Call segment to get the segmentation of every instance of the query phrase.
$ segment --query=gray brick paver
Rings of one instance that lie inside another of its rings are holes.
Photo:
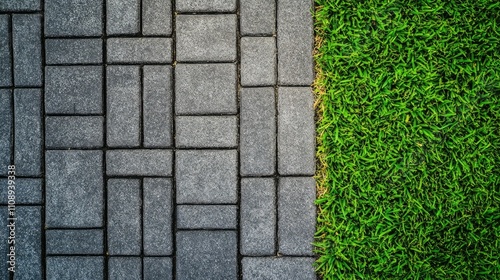
[[[41,30],[41,16],[38,14],[17,14],[12,16],[13,42],[14,76],[14,82],[15,86],[23,86],[38,87],[42,85],[42,53]]]
[[[236,10],[236,0],[214,0],[210,1],[202,0],[177,0],[176,3],[176,10],[182,12],[232,12]]]
[[[145,178],[143,184],[143,200],[144,208],[143,212],[144,248],[144,254],[148,256],[155,255],[168,255],[172,254],[172,215],[173,211],[172,200],[172,181],[168,178]]]
[[[275,74],[276,68],[276,52],[275,37],[243,37],[240,42],[241,46],[241,86],[273,86],[276,82]]]
[[[87,0],[83,1],[79,0],[45,0],[45,36],[100,36],[102,33],[102,25],[103,27],[102,16],[103,0]]]
[[[42,279],[42,233],[41,206],[22,206],[20,207],[16,207],[16,216],[18,219],[16,223],[16,269],[16,279]]]
[[[237,210],[236,205],[177,205],[177,228],[182,229],[237,229]]]
[[[103,254],[103,230],[99,229],[80,229],[76,230],[46,230],[46,250],[47,254]]]
[[[12,100],[12,91],[7,89],[0,89],[0,104],[5,104],[0,107],[0,166],[0,175],[7,175],[8,167],[11,163],[12,139],[12,133],[11,129],[13,122],[13,111],[10,105]]]
[[[41,8],[41,0],[2,0],[0,3],[0,11],[4,12],[25,11],[39,11]]]
[[[141,262],[142,262],[140,257],[111,257],[109,260],[109,268],[108,272],[109,276],[108,280],[142,280],[142,266]]]
[[[104,118],[99,116],[51,116],[45,118],[45,140],[46,148],[99,148],[103,146],[103,126]]]
[[[144,272],[144,279],[153,280],[169,280],[173,279],[172,272],[172,259],[167,257],[144,257],[144,264],[143,268]]]
[[[172,1],[168,0],[143,0],[142,5],[142,29],[144,35],[162,35],[167,36],[172,33],[172,28],[171,24],[172,20]]]
[[[227,147],[237,147],[237,120],[236,116],[180,116],[176,118],[176,146],[180,148],[192,147],[201,148],[218,147],[216,148]]]
[[[242,261],[242,272],[244,280],[317,280],[313,266],[314,258],[307,258],[303,257],[297,258],[292,258],[282,257],[278,258],[260,257],[256,258],[250,257],[245,257]]]
[[[149,63],[170,63],[172,60],[172,38],[109,38],[107,41],[107,63],[134,63],[138,64]]]
[[[35,178],[17,178],[15,182],[16,200],[16,205],[29,204],[42,204],[42,180]],[[8,187],[0,188],[0,203],[4,204],[8,204]],[[7,178],[3,179],[0,179],[0,186],[7,186],[8,184]],[[7,168],[4,169],[7,170]]]
[[[172,176],[172,151],[170,150],[157,149],[153,150],[129,149],[130,150],[122,149],[120,150],[108,150],[106,153],[107,171],[106,169],[107,175],[116,176]]]
[[[45,44],[46,62],[48,65],[61,64],[93,64],[102,63],[102,39],[46,39]]]
[[[11,86],[12,82],[12,77],[11,73],[12,69],[11,61],[10,38],[9,32],[11,23],[10,22],[10,15],[0,15],[0,86]]]
[[[243,36],[250,35],[271,35],[275,33],[275,25],[276,17],[275,19],[276,9],[276,0],[246,0],[244,1],[240,1],[240,31]]]
[[[75,279],[84,280],[100,280],[104,279],[104,256],[53,256],[51,257],[47,257],[47,265],[46,269],[47,273],[47,280]]]
[[[106,31],[108,35],[135,34],[140,32],[140,0],[106,0]]]

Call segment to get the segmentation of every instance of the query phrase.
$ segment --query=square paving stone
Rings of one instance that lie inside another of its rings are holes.
[[[116,176],[172,176],[172,150],[161,150],[157,149],[155,150],[109,150],[106,152],[107,170],[107,175]]]
[[[176,146],[181,148],[186,147],[196,147],[200,148],[213,147],[237,147],[237,132],[238,134],[237,120],[236,116],[180,116],[176,118]]]
[[[249,257],[245,257],[242,261],[242,272],[244,280],[317,280],[313,264],[315,260],[312,258],[292,258],[282,257],[278,258],[274,257],[261,257],[257,258]]]
[[[237,70],[235,64],[177,64],[175,71],[176,114],[180,115],[185,114],[237,114]]]
[[[201,279],[208,280],[222,280],[237,279],[237,245],[236,232],[232,231],[179,231],[177,237],[176,279],[181,280]]]
[[[104,118],[99,116],[61,116],[51,117],[46,117],[45,136],[45,140],[46,148],[98,148],[103,146],[103,126]]]
[[[46,223],[47,227],[73,228],[78,227],[103,227],[103,166],[102,151],[80,151],[64,150],[58,151],[50,150],[46,152],[45,160],[46,168]]]
[[[47,257],[46,271],[48,280],[74,279],[83,280],[99,280],[104,279],[104,258],[101,256],[55,256],[51,257]]]
[[[10,15],[0,15],[0,86],[7,87],[12,85],[12,66],[10,44]]]
[[[143,216],[143,221],[144,239],[143,243],[144,247],[144,255],[168,255],[172,254],[172,202],[172,182],[170,178],[145,178],[143,182],[143,197],[144,201]]]
[[[177,228],[184,229],[236,229],[237,225],[237,210],[236,205],[177,205]]]
[[[103,0],[88,0],[84,1],[80,0],[45,0],[45,36],[98,36],[102,34],[102,16]]]
[[[15,186],[16,198],[15,200],[16,204],[42,204],[42,180],[35,178],[16,178],[15,182]],[[8,187],[2,187],[0,190],[0,203],[4,204],[8,203]],[[3,186],[7,186],[8,184],[7,178],[3,179],[0,179],[0,185]]]
[[[172,259],[165,257],[145,257],[143,261],[144,279],[151,280],[169,280],[173,279],[172,272]]]
[[[276,46],[274,37],[243,37],[240,42],[241,54],[241,86],[264,86],[268,85],[273,86],[276,82]]]
[[[0,147],[2,147],[0,150],[0,175],[7,175],[8,167],[11,163],[11,154],[13,150],[12,135],[13,118],[13,114],[12,109],[10,105],[12,101],[12,91],[7,89],[0,89],[0,104],[5,104],[0,107]]]
[[[140,0],[106,0],[106,29],[107,35],[130,34],[136,34],[140,32],[140,6],[141,8]]]
[[[25,11],[39,11],[41,8],[40,0],[4,0],[0,1],[0,11],[4,12]]]
[[[206,204],[229,203],[237,203],[237,154],[236,150],[176,150],[176,160],[175,169],[177,196],[177,203],[191,203]]]
[[[109,268],[108,267],[109,280],[142,280],[142,263],[141,258],[137,257],[111,257],[108,264]]]
[[[16,227],[16,268],[15,279],[42,279],[42,231],[41,210],[41,206],[22,206],[20,207],[16,207],[16,217],[19,219],[15,221]]]
[[[142,5],[142,29],[143,35],[160,35],[167,36],[171,35],[172,31],[172,1],[168,0],[143,0]]]
[[[202,0],[177,0],[176,5],[177,11],[182,12],[232,12],[236,10],[236,0],[214,0],[210,1]]]
[[[275,27],[276,4],[276,0],[245,0],[240,2],[240,30],[242,35],[271,35],[275,33]]]
[[[45,76],[45,109],[47,114],[98,114],[102,113],[102,66],[47,66]]]
[[[97,229],[80,229],[76,230],[46,230],[46,250],[47,254],[103,254],[103,230]]]
[[[170,63],[172,60],[172,38],[109,38],[107,41],[107,62],[112,63],[134,63],[138,64],[151,63]]]
[[[102,39],[47,39],[45,42],[46,64],[93,64],[102,63]]]
[[[41,15],[37,14],[17,14],[12,16],[13,57],[14,69],[14,84],[17,86],[21,86],[40,87],[42,84],[42,58],[41,23]]]
[[[177,61],[232,61],[236,60],[236,40],[237,36],[236,32],[237,20],[236,15],[178,15],[176,23],[176,39]]]

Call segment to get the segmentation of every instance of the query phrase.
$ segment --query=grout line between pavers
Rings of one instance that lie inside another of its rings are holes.
[[[107,146],[107,8],[106,1],[102,1],[102,35],[98,38],[102,39],[102,82],[101,86],[102,100],[103,128],[103,137],[102,158],[103,164],[102,168],[103,174],[103,246],[103,280],[109,280],[109,270],[108,225],[108,187],[107,166],[106,154]]]
[[[278,12],[279,0],[275,0],[275,24],[274,28],[275,48],[275,84],[274,88],[275,116],[275,173],[274,185],[275,195],[274,207],[275,213],[275,256],[279,256],[279,179],[279,160],[278,156],[279,152],[278,140],[279,126],[279,117],[278,104],[279,100],[278,95],[279,85],[279,70],[278,66],[279,62],[278,35]]]
[[[144,195],[144,179],[143,177],[140,181],[140,197],[141,201],[140,206],[140,221],[141,227],[140,225],[141,233],[141,251],[140,255],[141,267],[141,278],[144,279],[144,256],[145,258],[144,251],[144,210],[145,206]]]
[[[236,225],[237,249],[236,247],[237,255],[237,278],[241,280],[243,279],[242,266],[242,261],[243,257],[241,253],[241,177],[240,173],[241,169],[241,149],[240,151],[241,143],[241,36],[240,29],[241,19],[240,21],[241,2],[240,0],[236,0],[236,34],[237,38],[236,43],[236,54],[237,56],[236,61],[237,77],[236,88],[237,110],[237,121],[238,125],[237,132],[237,142],[238,140],[236,151],[237,149],[237,171],[236,173],[238,177],[237,184],[237,195],[236,218]]]
[[[171,181],[172,185],[171,194],[171,234],[172,252],[171,263],[171,275],[173,280],[177,279],[176,271],[177,269],[177,228],[177,207],[176,200],[177,194],[176,171],[176,156],[177,152],[176,143],[176,123],[175,119],[176,115],[176,110],[175,106],[176,102],[176,78],[175,80],[176,71],[175,71],[177,62],[176,59],[176,44],[177,40],[176,29],[176,21],[177,17],[176,8],[176,0],[171,0],[171,15],[172,13],[171,21],[172,55],[171,80],[171,120],[172,124],[171,131],[172,159],[172,177]]]

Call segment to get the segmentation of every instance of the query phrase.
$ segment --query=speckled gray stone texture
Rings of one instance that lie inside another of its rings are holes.
[[[0,1],[0,11],[4,12],[31,11],[39,11],[41,8],[41,0],[4,0]]]
[[[237,147],[237,134],[238,130],[237,125],[237,120],[236,116],[180,116],[176,118],[176,146],[181,148],[190,147],[204,148],[213,147]]]
[[[16,272],[15,274],[17,279],[42,279],[42,231],[41,206],[22,206],[20,207],[16,207],[16,216],[18,219],[16,222]]]
[[[142,262],[140,257],[111,257],[108,264],[109,268],[108,267],[109,280],[142,280]]]
[[[10,46],[10,41],[11,39],[9,34],[10,32],[10,15],[0,15],[0,86],[7,87],[12,85],[12,62]]]
[[[123,63],[133,63],[137,64],[154,63],[170,63],[172,60],[172,38],[109,38],[107,41],[107,62],[116,64]]]
[[[15,193],[16,197],[15,200],[16,205],[29,204],[42,204],[42,179],[32,178],[16,178],[15,183]],[[4,204],[8,204],[8,187],[0,188],[0,203]],[[0,186],[7,186],[8,184],[7,178],[3,179],[0,179]]]
[[[102,63],[102,39],[47,39],[45,42],[46,64],[50,65],[59,64],[95,64]]]
[[[237,225],[237,210],[236,205],[179,205],[177,208],[177,228],[182,229],[236,229]]]
[[[139,149],[135,150],[126,150],[109,150],[106,152],[107,170],[107,175],[126,176],[172,176],[172,150],[162,150],[158,149],[154,150],[143,150]]]
[[[103,126],[104,118],[100,116],[48,116],[45,121],[45,144],[47,148],[99,148],[103,146]]]
[[[143,263],[144,279],[153,280],[173,280],[172,271],[172,259],[165,257],[145,257]]]
[[[172,31],[172,0],[143,0],[142,5],[142,31],[144,35],[160,35],[167,36],[171,35]]]
[[[99,229],[81,229],[73,230],[46,230],[46,250],[47,254],[103,254],[103,230]]]
[[[40,87],[42,84],[42,52],[41,29],[41,16],[38,14],[16,14],[12,16],[13,38],[14,75],[14,82],[15,86],[19,86]]]
[[[315,260],[314,258],[297,257],[292,258],[282,257],[277,258],[275,257],[260,257],[256,258],[250,257],[246,257],[242,259],[242,272],[244,280],[317,280],[313,264]]]
[[[177,0],[176,3],[176,10],[180,12],[232,12],[236,10],[236,0],[214,0],[210,1],[202,0]]]
[[[240,42],[241,54],[241,86],[273,86],[276,82],[276,46],[274,37],[243,37]]]
[[[240,31],[242,35],[271,35],[275,33],[276,9],[276,0],[245,0],[240,2]]]
[[[102,25],[103,27],[102,16],[103,0],[45,0],[45,36],[98,36],[102,34]]]
[[[104,258],[101,256],[51,256],[46,259],[47,263],[46,272],[48,280],[74,279],[85,280],[100,280],[104,279]]]
[[[106,0],[106,31],[108,35],[135,34],[140,32],[140,5],[141,0]]]
[[[0,104],[6,104],[0,107],[0,147],[2,147],[0,150],[0,175],[7,175],[8,167],[11,163],[12,141],[12,136],[13,114],[12,109],[10,105],[13,99],[12,95],[12,91],[7,89],[0,89]]]
[[[156,255],[163,255],[163,256],[172,254],[172,221],[173,205],[172,196],[173,188],[171,178],[145,178],[143,182],[143,221],[144,239],[143,243],[144,249],[144,254],[149,256]]]

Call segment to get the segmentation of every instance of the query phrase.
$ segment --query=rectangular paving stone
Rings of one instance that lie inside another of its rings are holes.
[[[173,279],[172,272],[172,259],[165,257],[144,257],[143,263],[144,279],[153,280],[169,280]]]
[[[316,280],[317,278],[315,273],[313,264],[315,260],[314,258],[310,258],[302,257],[298,258],[282,257],[277,258],[275,257],[246,257],[242,259],[242,272],[244,280],[288,280],[292,279],[309,280]]]
[[[107,35],[132,34],[136,34],[140,32],[140,0],[106,0],[106,29]]]
[[[143,217],[144,239],[144,255],[168,255],[172,254],[172,183],[171,178],[145,178],[143,184],[144,210]]]
[[[177,229],[236,229],[237,225],[237,210],[236,205],[177,205]]]
[[[175,70],[175,76],[176,80],[175,85],[176,99],[175,104],[176,114],[237,114],[237,70],[235,64],[177,64]]]
[[[103,230],[99,229],[80,229],[76,230],[46,230],[46,254],[103,254]]]
[[[176,146],[181,148],[186,147],[196,147],[200,148],[213,147],[237,147],[237,132],[238,134],[237,120],[236,116],[180,116],[176,118]]]
[[[15,200],[16,205],[29,204],[42,204],[42,180],[37,178],[16,178],[15,183],[15,192],[16,197]],[[0,179],[0,185],[3,186],[0,190],[0,203],[4,204],[8,204],[8,183],[7,178],[3,179]]]
[[[103,146],[103,126],[104,118],[100,116],[52,116],[46,117],[45,130],[45,142],[46,148],[98,148]]]
[[[102,63],[102,39],[47,39],[45,42],[46,64],[93,64]]]
[[[10,256],[7,256],[7,254],[10,254],[10,246],[7,241],[9,236],[10,231],[7,226],[10,221],[6,220],[9,217],[8,210],[9,209],[5,206],[0,207],[0,208],[0,239],[4,241],[0,243],[0,279],[5,280],[10,280],[8,269],[11,265],[7,263],[9,260]]]
[[[107,63],[135,63],[139,64],[150,63],[172,63],[172,38],[109,38],[107,41]]]
[[[144,146],[149,147],[162,148],[172,146],[173,139],[172,134],[172,90],[172,71],[171,66],[144,66],[143,71],[143,124]]]
[[[15,279],[42,279],[42,246],[41,248],[42,235],[41,206],[22,206],[20,207],[16,207],[16,217],[19,219],[15,222],[16,226],[16,241],[15,245],[16,249],[16,268]]]
[[[142,31],[143,35],[157,35],[170,36],[172,32],[172,25],[171,27],[172,19],[172,2],[169,0],[143,0],[142,5]]]
[[[103,112],[102,105],[102,80],[103,70],[102,66],[47,66],[45,70],[45,112],[48,114],[100,114]]]
[[[48,150],[45,155],[46,175],[46,227],[51,228],[55,227],[62,228],[93,227],[103,227],[103,166],[102,151],[92,150],[85,151],[61,150]]]
[[[104,279],[104,257],[100,256],[54,256],[50,257],[47,257],[46,271],[48,280],[72,279],[87,280],[99,280]]]
[[[40,0],[2,0],[0,3],[0,11],[5,12],[9,12],[28,11],[39,11],[41,8]]]
[[[110,257],[108,265],[108,270],[109,280],[137,280],[142,279],[142,262],[140,257]]]
[[[208,280],[231,279],[237,279],[237,245],[236,232],[232,231],[179,231],[177,237],[176,279],[180,280],[203,279]]]
[[[276,125],[275,92],[271,86],[266,88],[241,88],[241,95],[240,124],[240,158],[241,168],[240,172],[242,176],[271,175],[275,173],[276,157]]]
[[[316,197],[316,187],[314,178],[310,177],[282,177],[279,181],[278,206],[278,227],[279,253],[283,255],[291,255],[312,256],[316,217],[316,208],[314,204]]]
[[[237,154],[236,150],[177,150],[175,167],[177,203],[190,203],[207,204],[230,203],[237,203]]]
[[[45,4],[44,8],[45,12],[44,16],[45,20],[45,36],[98,36],[102,35],[103,24],[102,17],[103,0],[88,0],[84,1],[78,0],[45,0]]]
[[[241,254],[254,256],[263,255],[275,255],[276,214],[276,207],[275,203],[276,195],[275,178],[242,178],[241,183],[240,233]]]
[[[178,15],[176,22],[176,42],[177,60],[182,62],[185,61],[232,61],[236,60],[236,38],[237,20],[236,15],[225,14],[223,15]]]
[[[16,175],[29,176],[41,176],[42,146],[42,110],[41,89],[14,89],[14,105],[15,145],[15,149],[14,153],[16,169]]]
[[[180,0],[176,1],[176,11],[183,12],[234,12],[236,9],[236,0],[215,0],[211,1],[201,0]]]
[[[162,150],[158,149],[152,150],[144,150],[138,149],[136,150],[108,150],[106,153],[106,161],[107,175],[116,176],[172,176],[172,150]]]
[[[276,46],[274,37],[242,37],[240,42],[241,54],[241,86],[271,86],[276,84]]]
[[[12,100],[12,91],[7,89],[0,89],[0,104],[3,104],[0,107],[0,147],[3,147],[0,150],[0,175],[7,175],[8,167],[11,163],[11,153],[13,152],[12,135],[13,117],[13,113],[10,105]]]
[[[140,71],[139,66],[108,66],[106,70],[107,72],[107,118],[106,123],[107,127],[106,131],[107,135],[107,145],[111,147],[136,147],[140,145],[141,123],[140,124],[141,110],[141,90]]]
[[[313,21],[311,13],[312,9],[312,1],[308,0],[278,0],[277,38],[278,48],[278,81],[280,85],[311,85],[314,79],[313,66]]]
[[[275,34],[275,26],[276,4],[276,0],[246,0],[240,2],[240,31],[243,36],[250,35],[270,35]]]
[[[11,38],[10,33],[10,15],[0,15],[0,86],[7,87],[12,85],[12,72],[11,57],[10,42]]]
[[[315,172],[315,129],[313,104],[314,100],[311,88],[307,87],[280,87],[278,90],[278,170],[281,175],[313,175]]]
[[[142,246],[141,211],[141,183],[139,179],[108,179],[107,206],[108,206],[107,219],[107,231],[108,253],[111,255],[140,255]]]
[[[41,38],[41,15],[37,14],[16,14],[12,16],[13,48],[14,74],[14,82],[15,86],[25,86],[38,87],[42,85],[42,58],[41,49],[42,45]]]

